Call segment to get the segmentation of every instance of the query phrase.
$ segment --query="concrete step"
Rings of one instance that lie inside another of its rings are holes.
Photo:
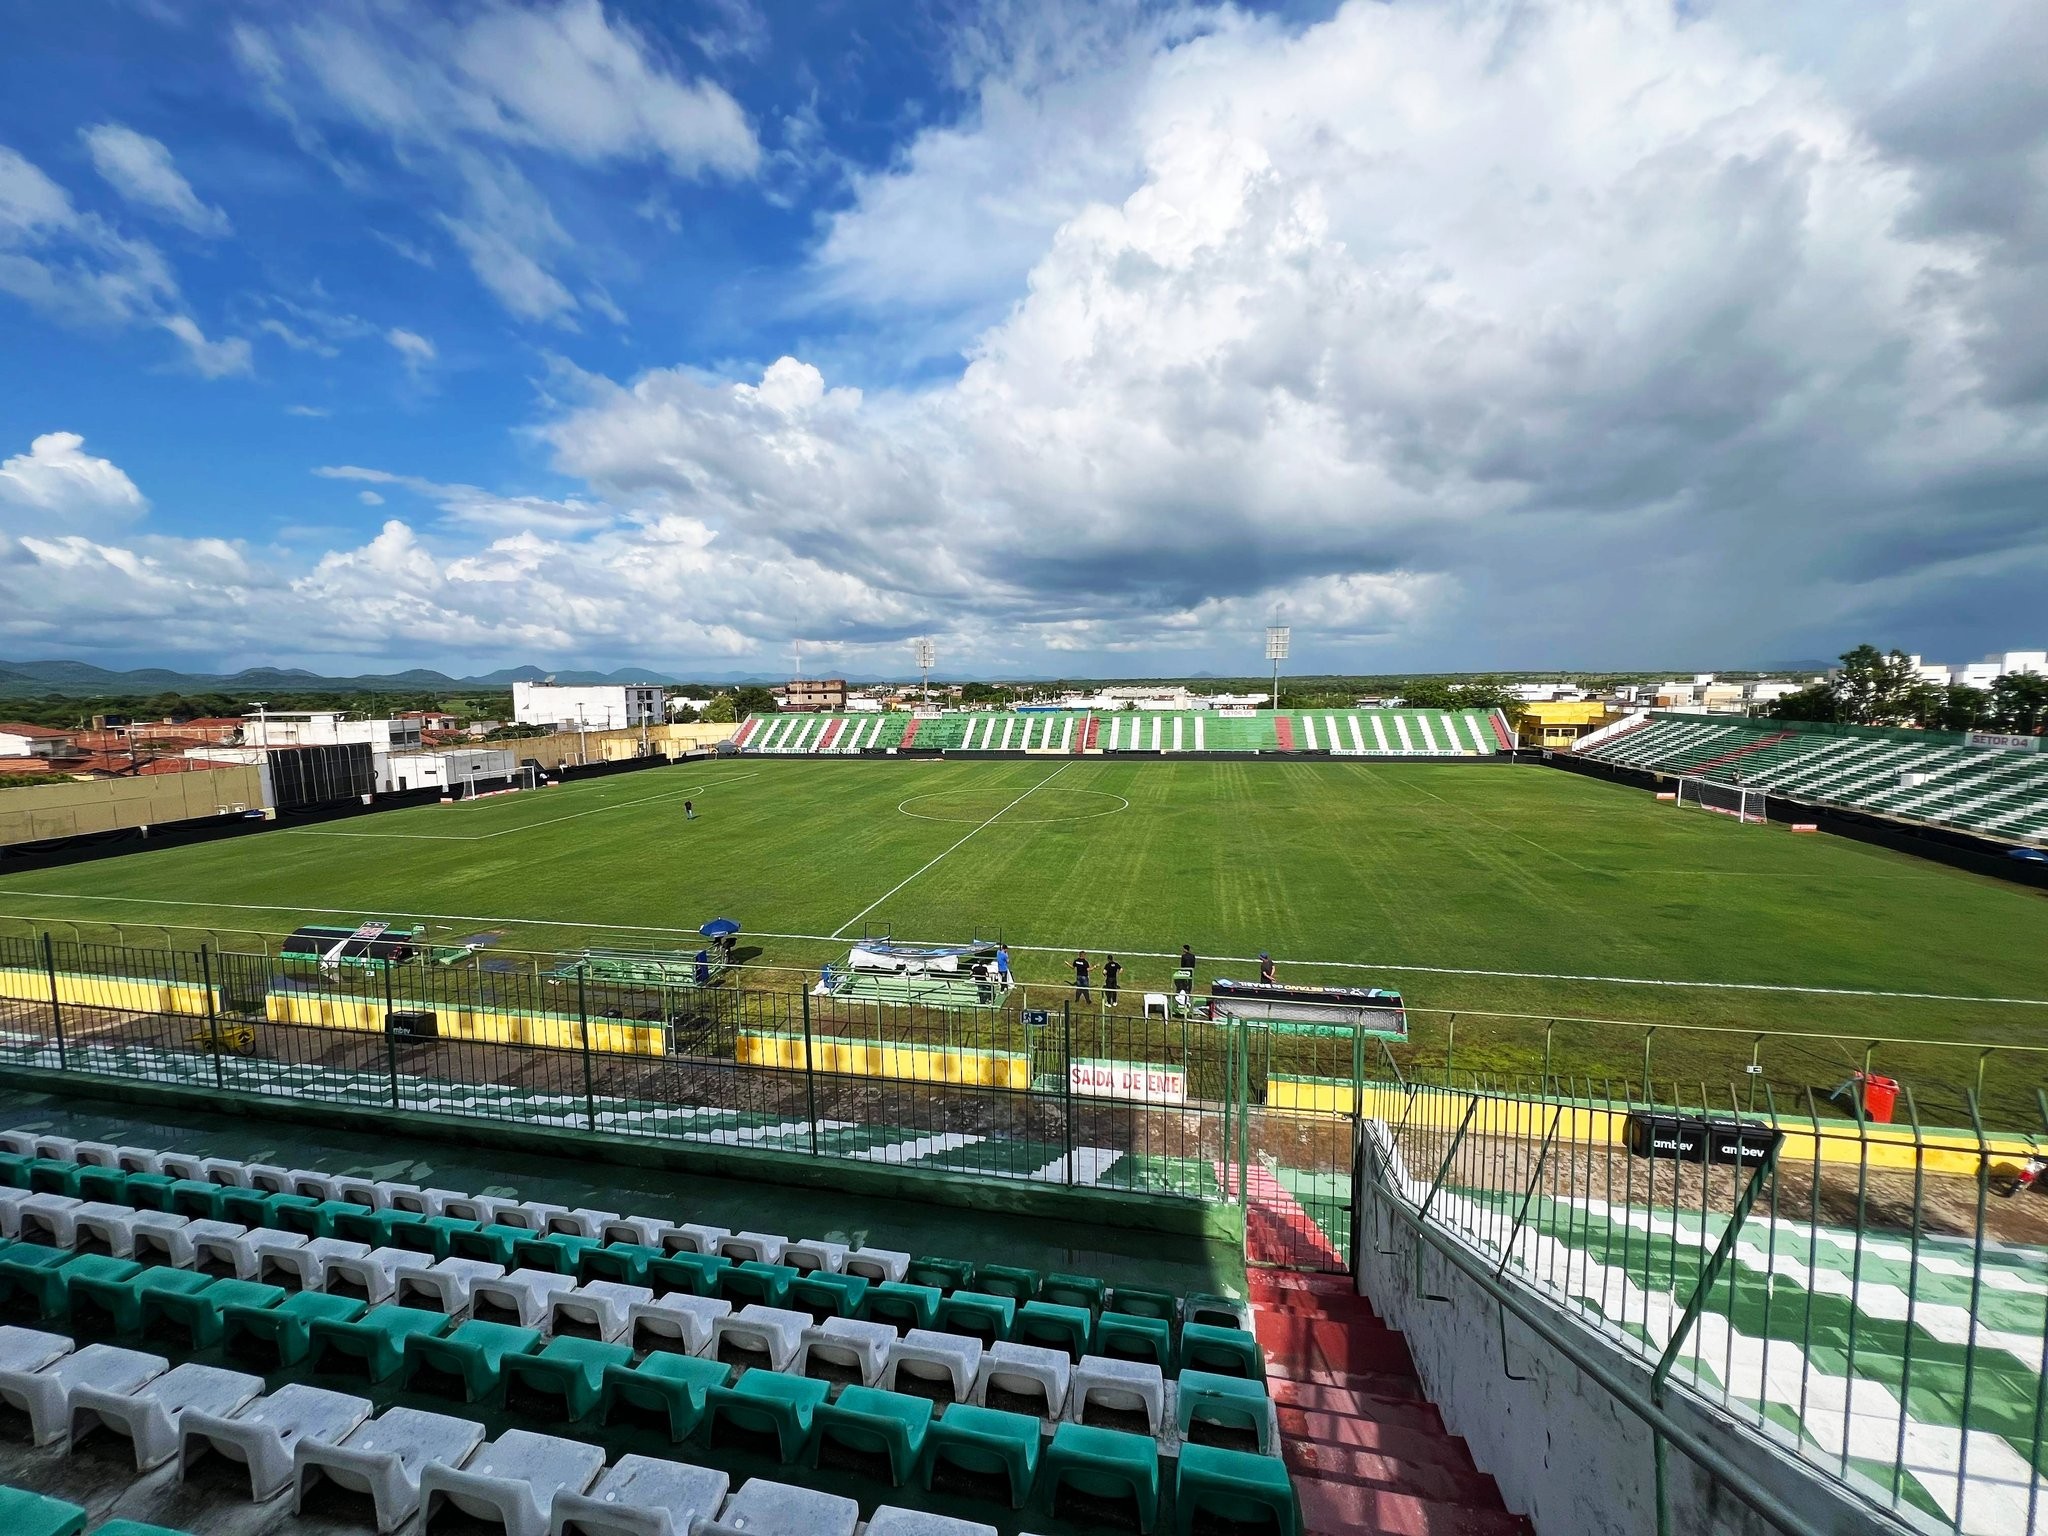
[[[1484,1508],[1358,1484],[1301,1478],[1297,1480],[1304,1530],[1312,1536],[1358,1536],[1362,1533],[1378,1533],[1382,1536],[1534,1536],[1528,1521],[1501,1508]]]
[[[1284,1415],[1291,1410],[1349,1420],[1368,1420],[1436,1434],[1446,1433],[1438,1409],[1417,1393],[1397,1398],[1280,1379],[1268,1379],[1269,1392],[1276,1408]]]
[[[1501,1508],[1495,1480],[1471,1466],[1452,1466],[1439,1461],[1418,1460],[1387,1452],[1296,1441],[1288,1444],[1286,1460],[1290,1470],[1299,1478],[1361,1484],[1445,1502],[1467,1504],[1479,1508]]]
[[[1376,1322],[1350,1323],[1305,1315],[1262,1312],[1255,1314],[1255,1333],[1272,1370],[1277,1367],[1292,1375],[1302,1375],[1302,1366],[1327,1371],[1385,1374],[1414,1372],[1412,1358],[1403,1336]]]
[[[1312,1386],[1379,1399],[1402,1401],[1424,1401],[1427,1397],[1413,1371],[1393,1370],[1383,1372],[1339,1370],[1297,1361],[1282,1365],[1270,1362],[1266,1373],[1269,1384],[1282,1381],[1301,1386]]]
[[[1277,1414],[1283,1439],[1295,1445],[1319,1447],[1318,1456],[1353,1450],[1395,1457],[1406,1463],[1437,1466],[1456,1471],[1477,1471],[1463,1439],[1433,1429],[1376,1418],[1328,1414],[1296,1409],[1280,1409]]]

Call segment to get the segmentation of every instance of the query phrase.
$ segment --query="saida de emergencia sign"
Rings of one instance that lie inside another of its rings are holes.
[[[1119,1099],[1150,1104],[1180,1104],[1186,1101],[1186,1079],[1184,1070],[1108,1060],[1076,1059],[1070,1063],[1070,1087],[1076,1095]]]

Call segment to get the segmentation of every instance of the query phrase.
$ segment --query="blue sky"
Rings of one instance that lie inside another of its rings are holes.
[[[227,3],[16,3],[0,74],[0,655],[192,666],[777,668],[800,641],[815,665],[894,671],[923,632],[960,671],[1095,673],[1259,669],[1259,628],[1278,607],[1296,627],[1300,666],[1350,669],[1759,664],[1826,655],[1867,637],[1951,661],[2043,639],[2048,548],[2048,79],[2041,7],[1685,5],[1629,0],[1238,7],[1046,4]]]

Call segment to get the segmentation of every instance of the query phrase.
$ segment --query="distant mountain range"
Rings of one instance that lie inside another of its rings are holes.
[[[562,670],[551,673],[534,665],[502,669],[484,675],[458,678],[432,669],[412,669],[395,673],[334,677],[298,668],[255,667],[228,674],[187,673],[163,668],[112,670],[74,660],[0,661],[0,694],[37,694],[234,693],[260,697],[263,692],[361,691],[366,692],[437,692],[467,687],[505,690],[517,681],[541,681],[552,676],[560,684],[674,683],[683,680],[644,669],[621,669],[616,671]],[[693,682],[748,683],[766,680],[754,675],[730,674],[691,678]]]

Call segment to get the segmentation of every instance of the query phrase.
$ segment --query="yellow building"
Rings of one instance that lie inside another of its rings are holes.
[[[1523,746],[1569,749],[1582,737],[1603,725],[1608,719],[1608,708],[1598,701],[1543,701],[1524,704],[1517,725],[1518,738]]]

